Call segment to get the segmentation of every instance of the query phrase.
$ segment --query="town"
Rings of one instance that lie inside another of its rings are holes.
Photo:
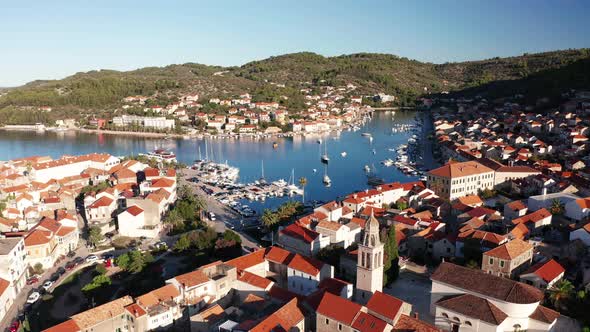
[[[590,110],[590,92],[572,91],[556,110],[531,114],[518,103],[521,96],[491,103],[480,97],[453,99],[441,97],[421,100],[434,125],[434,153],[444,166],[428,171],[425,181],[387,183],[344,195],[343,200],[327,202],[306,212],[293,203],[292,211],[279,218],[260,216],[265,238],[227,229],[222,216],[215,217],[183,174],[191,170],[162,160],[121,158],[103,153],[52,158],[41,155],[2,162],[0,195],[3,201],[1,270],[3,322],[8,322],[17,313],[30,317],[75,275],[81,271],[101,271],[83,288],[102,302],[72,314],[43,331],[147,331],[159,328],[198,331],[344,330],[365,331],[515,330],[556,331],[573,329],[583,317],[584,295],[589,289],[588,250],[590,243],[590,174],[587,170],[588,128],[584,119]],[[175,255],[206,250],[207,235],[215,246],[215,254],[182,274],[161,274],[162,283],[142,293],[100,296],[120,273],[147,268],[155,259],[166,260]]]

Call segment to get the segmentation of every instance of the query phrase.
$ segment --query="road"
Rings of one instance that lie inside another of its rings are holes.
[[[255,249],[258,245],[256,240],[244,233],[239,231],[241,221],[245,219],[238,213],[229,207],[222,204],[213,197],[202,190],[199,185],[193,182],[189,181],[189,179],[195,176],[193,170],[187,169],[182,171],[181,178],[179,182],[179,186],[186,184],[190,186],[195,194],[201,197],[205,200],[207,206],[207,210],[214,213],[216,216],[216,221],[206,220],[208,225],[216,230],[216,231],[221,233],[230,228],[227,225],[234,227],[234,231],[241,236],[243,246],[247,246]]]

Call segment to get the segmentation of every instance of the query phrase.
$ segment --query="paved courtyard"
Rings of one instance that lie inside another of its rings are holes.
[[[401,271],[399,277],[390,287],[384,288],[384,292],[411,304],[413,312],[418,312],[421,319],[432,324],[434,323],[434,317],[430,315],[429,311],[430,303],[430,299],[431,281],[427,277],[421,276],[411,272]]]

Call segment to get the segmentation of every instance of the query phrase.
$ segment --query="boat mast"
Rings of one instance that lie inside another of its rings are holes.
[[[261,162],[261,179],[262,179],[266,178],[264,176],[264,164],[262,159]]]
[[[203,161],[202,160],[202,157],[200,145],[198,145],[198,152],[199,160]]]
[[[207,141],[205,138],[205,160],[208,161],[208,150],[207,145]]]

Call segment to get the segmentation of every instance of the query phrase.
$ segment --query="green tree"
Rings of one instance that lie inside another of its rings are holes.
[[[240,236],[235,232],[231,230],[225,230],[225,231],[223,234],[223,239],[226,241],[232,241],[236,243],[237,244],[241,244],[242,242],[242,240]]]
[[[565,211],[565,207],[563,203],[558,199],[554,199],[551,201],[550,212],[554,215],[563,215],[563,214]]]
[[[180,237],[176,242],[174,245],[174,250],[179,251],[184,251],[190,248],[191,244],[191,243],[187,235],[185,234],[184,234],[180,236]]]
[[[187,200],[182,200],[177,203],[177,204],[174,210],[181,216],[184,221],[192,221],[194,218],[197,211],[196,210],[195,202]]]
[[[404,210],[408,208],[408,203],[404,200],[398,200],[396,204],[397,209],[400,210]]]
[[[140,272],[144,269],[148,262],[146,261],[146,257],[138,250],[132,250],[129,254],[130,258],[130,262],[127,270],[131,273],[136,274]]]
[[[549,297],[553,304],[555,308],[559,310],[563,310],[566,302],[571,298],[573,294],[575,289],[573,285],[570,281],[563,279],[558,282],[552,286],[549,290]]]
[[[117,257],[115,260],[116,265],[120,267],[121,269],[126,270],[129,268],[130,261],[130,257],[128,253],[124,253]]]
[[[95,247],[101,242],[104,240],[104,236],[101,231],[101,229],[97,226],[93,226],[89,228],[88,242],[94,247]]]
[[[175,229],[179,229],[183,227],[184,227],[184,220],[180,213],[175,209],[171,209],[165,217],[163,221],[168,224],[173,225],[171,226]]]
[[[391,225],[387,231],[388,232],[382,231],[380,237],[384,244],[383,268],[384,278],[384,284],[390,283],[396,280],[398,276],[399,272],[398,258],[398,247],[396,239],[396,233],[395,226]]]
[[[104,264],[97,264],[95,268],[95,271],[99,274],[106,274],[107,272],[107,270]]]
[[[106,285],[111,285],[112,282],[110,278],[104,274],[100,274],[96,276],[95,276],[91,282],[85,285],[82,289],[83,292],[88,293],[96,290]]]
[[[270,229],[274,229],[278,224],[280,220],[278,214],[269,209],[265,209],[261,217],[262,222],[264,226]]]
[[[302,189],[302,201],[304,204],[305,200],[305,186],[306,186],[308,181],[306,177],[300,177],[298,181],[298,182]]]

